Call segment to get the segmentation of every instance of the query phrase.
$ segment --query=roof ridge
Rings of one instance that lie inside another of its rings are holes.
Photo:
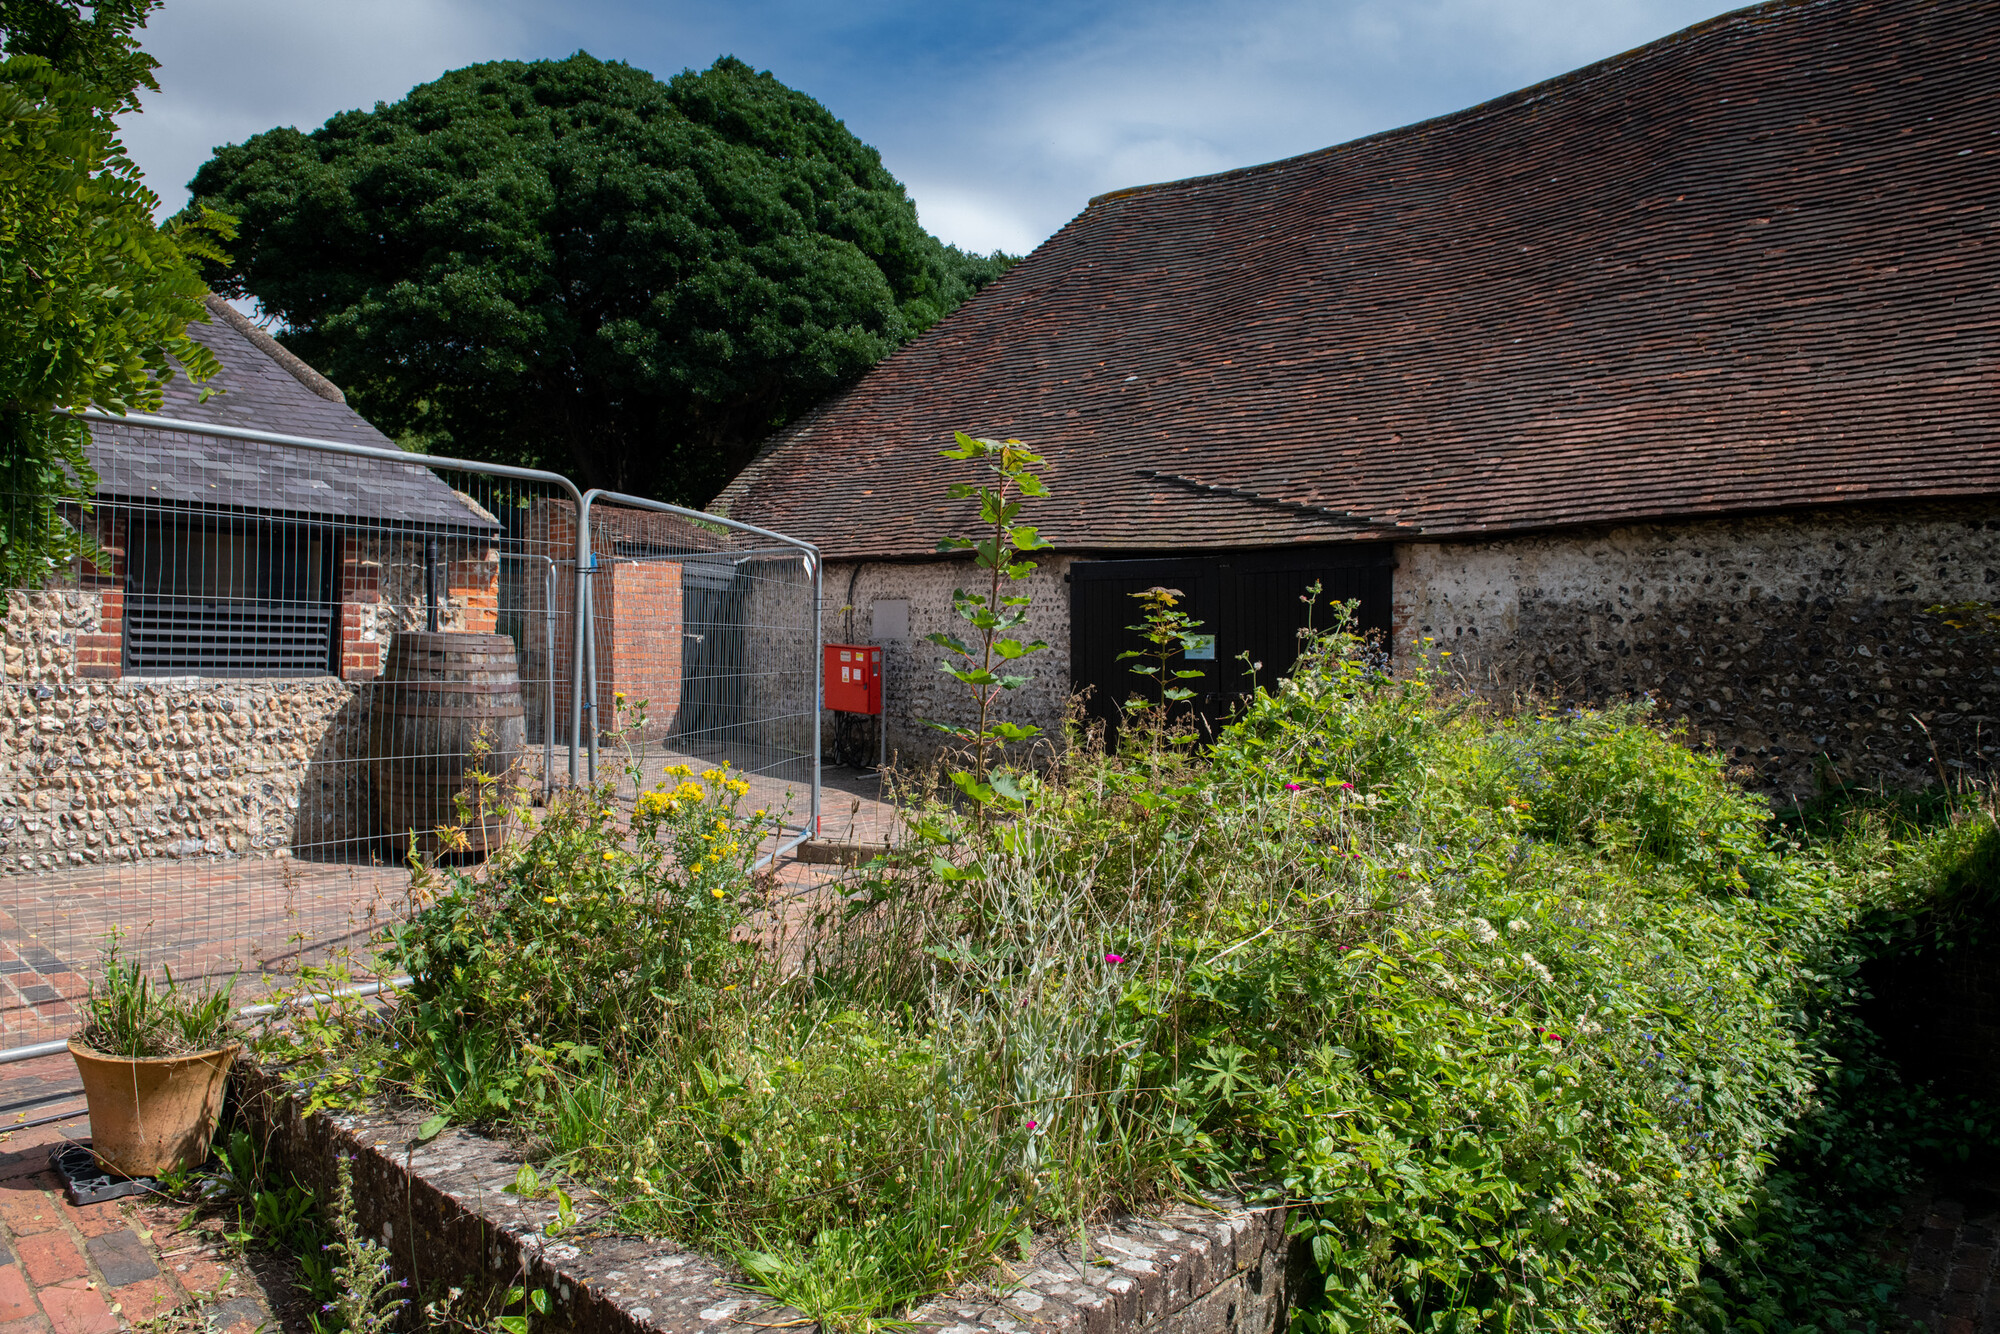
[[[346,400],[340,388],[277,341],[272,335],[218,295],[210,292],[205,299],[206,308],[221,319],[318,397],[345,406]]]
[[[1480,119],[1532,103],[1614,72],[1713,30],[1784,11],[1841,3],[1845,0],[1763,0],[1754,4],[1706,19],[1652,41],[1470,106],[1288,157],[1207,174],[1119,188],[1090,197],[1086,211],[1103,203],[1174,188],[1223,182],[1291,166],[1327,156]]]

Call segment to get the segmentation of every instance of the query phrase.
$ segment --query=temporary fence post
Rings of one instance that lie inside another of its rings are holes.
[[[597,655],[596,651],[597,625],[594,604],[594,577],[587,586],[585,596],[589,614],[588,620],[589,630],[585,646],[586,660],[587,698],[586,702],[588,775],[591,785],[597,784],[601,720],[599,715],[601,698],[597,673]],[[596,574],[596,561],[593,553],[591,573]]]
[[[590,550],[588,527],[589,497],[579,497],[576,531],[576,553],[575,627],[571,669],[572,685],[569,772],[572,787],[579,780],[579,749],[583,726],[583,682],[585,639],[592,631],[589,608],[589,575],[595,559]]]
[[[813,650],[811,655],[813,687],[811,766],[813,775],[811,790],[811,817],[808,826],[812,838],[820,834],[822,786],[821,757],[822,745],[821,722],[824,709],[823,630],[822,624],[823,580],[822,564],[816,548],[811,558],[813,570]]]
[[[548,678],[545,684],[543,794],[544,804],[549,800],[553,784],[553,735],[556,724],[555,663],[555,635],[556,612],[555,603],[557,584],[555,562],[552,557],[544,556],[545,569],[544,590],[545,669]]]

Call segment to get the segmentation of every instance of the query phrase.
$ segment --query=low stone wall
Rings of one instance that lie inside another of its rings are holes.
[[[393,1268],[423,1295],[457,1285],[477,1298],[518,1285],[552,1294],[552,1325],[581,1334],[750,1334],[776,1328],[815,1328],[795,1312],[774,1307],[734,1286],[731,1273],[712,1261],[665,1241],[606,1232],[608,1210],[586,1197],[571,1231],[551,1237],[554,1206],[508,1193],[522,1159],[509,1147],[456,1128],[418,1144],[419,1112],[302,1115],[278,1077],[250,1066],[234,1075],[238,1111],[272,1152],[273,1161],[329,1199],[339,1155],[351,1158],[359,1222],[388,1247]],[[1156,1220],[1121,1220],[1091,1228],[1085,1246],[1068,1237],[1014,1268],[1019,1282],[963,1289],[911,1313],[916,1329],[961,1334],[1281,1334],[1310,1267],[1305,1250],[1288,1239],[1284,1209],[1246,1210],[1223,1201],[1215,1211],[1180,1210]]]
[[[0,642],[6,676],[0,686],[0,875],[157,858],[333,853],[367,832],[364,777],[366,741],[362,689],[332,677],[239,680],[167,679],[85,680],[73,670],[74,636],[94,630],[98,604],[93,594],[65,591],[12,595]]]
[[[1936,781],[1938,762],[1984,770],[2000,757],[2000,636],[1981,638],[1952,631],[1922,609],[1933,604],[2000,597],[2000,502],[1819,511],[1671,524],[1640,524],[1486,542],[1401,544],[1397,549],[1395,643],[1400,655],[1428,636],[1469,685],[1501,697],[1539,693],[1592,702],[1653,696],[1663,721],[1686,721],[1694,737],[1728,755],[1745,778],[1777,796],[1809,795],[1822,765],[1839,779],[1921,786]]]

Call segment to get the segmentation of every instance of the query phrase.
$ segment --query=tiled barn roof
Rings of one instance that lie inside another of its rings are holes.
[[[135,426],[93,422],[87,453],[99,474],[99,495],[180,505],[394,524],[486,530],[497,527],[490,514],[474,509],[441,478],[423,467]],[[211,323],[190,325],[189,333],[216,355],[222,370],[199,389],[180,374],[166,384],[160,416],[391,449],[396,445],[345,403],[340,391],[223,302],[210,297]],[[200,389],[218,390],[204,400]]]
[[[2000,6],[1989,0],[1786,0],[1733,13],[1548,83],[1439,119],[1266,166],[1105,195],[976,299],[778,437],[716,501],[718,510],[818,542],[831,557],[920,555],[963,526],[964,504],[941,498],[952,467],[935,458],[953,430],[1021,438],[1047,456],[1055,497],[1034,507],[1047,537],[1072,550],[1225,547],[1409,535],[1451,536],[1821,504],[2000,492]]]

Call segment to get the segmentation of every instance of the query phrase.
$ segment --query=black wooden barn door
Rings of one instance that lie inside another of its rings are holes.
[[[1115,726],[1121,702],[1137,694],[1153,699],[1158,686],[1132,672],[1132,660],[1119,661],[1118,654],[1145,646],[1132,627],[1142,621],[1142,606],[1132,595],[1159,585],[1183,592],[1182,610],[1203,623],[1198,633],[1215,636],[1210,658],[1178,656],[1169,669],[1202,671],[1203,678],[1179,683],[1196,691],[1195,711],[1212,726],[1225,720],[1257,681],[1269,686],[1289,672],[1298,655],[1300,630],[1330,626],[1335,603],[1358,602],[1353,627],[1358,633],[1387,632],[1390,621],[1392,565],[1386,544],[1236,553],[1207,557],[1076,562],[1070,569],[1072,687],[1086,690],[1090,716]],[[1315,582],[1321,588],[1316,600],[1309,595]]]

